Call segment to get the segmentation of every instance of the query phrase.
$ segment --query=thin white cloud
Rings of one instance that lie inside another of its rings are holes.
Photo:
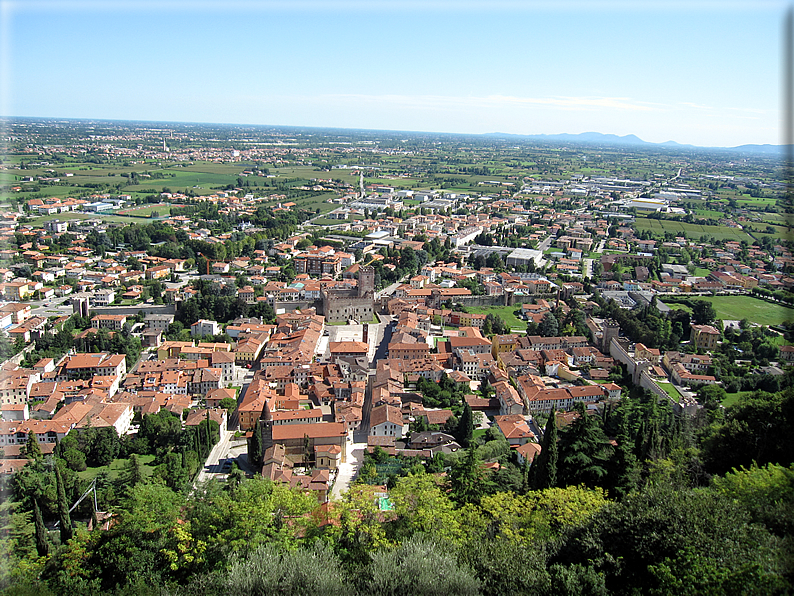
[[[693,108],[700,109],[710,110],[715,109],[711,106],[702,105],[698,104],[689,102],[678,102],[678,106],[679,105]]]

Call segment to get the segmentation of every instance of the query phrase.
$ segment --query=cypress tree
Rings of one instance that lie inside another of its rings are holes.
[[[213,445],[211,437],[210,428],[210,416],[209,409],[207,409],[206,416],[206,428],[207,450],[207,458],[212,450],[212,445]]]
[[[458,440],[463,447],[468,448],[473,439],[474,426],[473,421],[473,413],[468,403],[466,403],[457,426],[456,433]]]
[[[24,453],[26,457],[34,461],[42,458],[43,456],[40,446],[35,433],[31,431],[28,434],[26,443],[24,449]]]
[[[128,461],[125,465],[119,476],[119,480],[125,494],[128,496],[133,488],[144,481],[143,471],[141,465],[138,455],[133,453],[130,456]]]
[[[614,449],[596,420],[589,416],[586,412],[584,404],[580,402],[575,407],[579,415],[566,430],[560,442],[560,478],[565,486],[575,484],[584,484],[589,487],[603,486]]]
[[[99,527],[99,523],[97,515],[97,511],[95,507],[94,508],[92,503],[92,509],[91,524],[92,530],[96,529]]]
[[[532,475],[532,488],[536,490],[540,490],[556,486],[558,452],[557,441],[557,437],[556,414],[553,408],[544,430],[543,441],[541,447],[541,451],[532,467],[538,467]]]
[[[262,463],[263,454],[262,451],[263,443],[262,445],[261,426],[261,421],[257,421],[251,439],[250,455],[251,463],[258,466]]]
[[[611,493],[615,496],[622,498],[639,486],[641,474],[639,463],[632,449],[632,445],[627,431],[626,424],[624,423],[617,438],[617,446],[614,456],[609,460],[608,485]]]
[[[32,497],[34,517],[36,549],[39,557],[46,557],[49,553],[49,548],[48,533],[44,524],[37,497]]]
[[[55,470],[56,474],[57,496],[58,510],[59,514],[61,543],[65,544],[73,537],[73,531],[70,517],[69,508],[66,498],[61,471],[56,463]]]

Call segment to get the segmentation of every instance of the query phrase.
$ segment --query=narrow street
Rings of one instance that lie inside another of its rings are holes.
[[[340,464],[335,482],[330,495],[330,500],[340,500],[344,492],[348,490],[351,483],[364,461],[364,454],[367,445],[366,442],[360,443],[354,443],[348,440],[346,444],[347,454],[345,463]]]
[[[330,500],[338,500],[349,487],[364,461],[364,454],[366,449],[372,401],[371,383],[373,379],[377,360],[385,357],[392,334],[391,317],[387,315],[379,315],[381,319],[381,324],[370,326],[369,350],[370,372],[365,393],[365,399],[362,411],[362,420],[360,430],[352,432],[352,440],[348,439],[346,443],[347,454],[345,463],[341,464],[330,496]]]
[[[592,275],[593,259],[589,258],[583,259],[583,278],[590,278]]]
[[[203,468],[199,472],[194,482],[194,487],[217,474],[221,473],[222,462],[230,455],[231,443],[234,433],[224,429],[220,429],[221,436],[219,441],[213,448],[204,464]]]

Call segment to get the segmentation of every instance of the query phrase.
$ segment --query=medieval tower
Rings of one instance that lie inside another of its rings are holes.
[[[373,297],[375,289],[375,271],[373,267],[364,266],[359,269],[358,286],[358,297],[361,298]]]

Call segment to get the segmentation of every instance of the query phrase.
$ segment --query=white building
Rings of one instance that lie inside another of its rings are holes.
[[[191,337],[200,337],[210,335],[219,335],[221,332],[221,327],[217,321],[201,319],[191,325]]]

